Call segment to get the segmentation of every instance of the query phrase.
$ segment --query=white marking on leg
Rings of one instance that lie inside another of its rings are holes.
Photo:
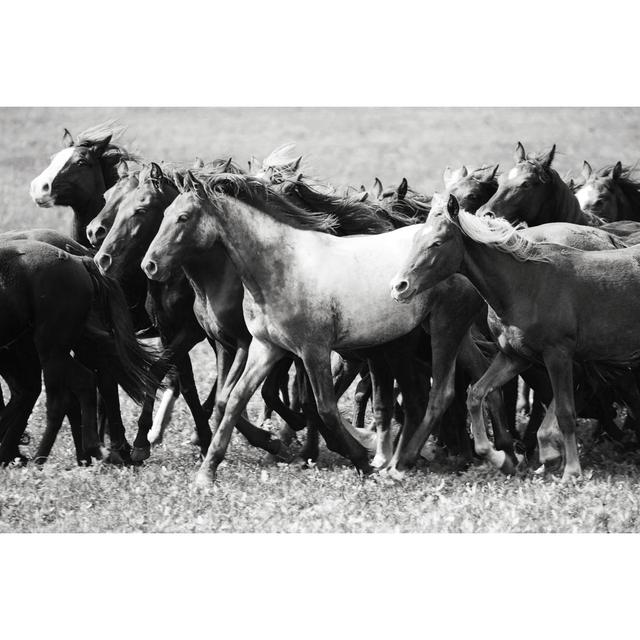
[[[166,427],[170,423],[173,409],[176,399],[173,389],[166,389],[163,394],[160,405],[153,421],[152,427],[148,434],[148,441],[152,444],[156,443],[162,440],[163,434]]]

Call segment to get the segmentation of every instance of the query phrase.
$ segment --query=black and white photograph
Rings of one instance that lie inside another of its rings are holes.
[[[267,637],[416,634],[497,633],[534,619],[528,638],[552,628],[572,636],[631,633],[627,619],[575,622],[576,609],[598,611],[602,591],[616,585],[617,608],[632,612],[633,589],[613,572],[634,573],[640,514],[640,105],[633,54],[633,12],[595,6],[622,31],[586,47],[585,33],[563,27],[572,16],[546,0],[526,8],[503,2],[419,10],[374,4],[364,13],[333,2],[311,7],[289,2],[216,8],[188,0],[183,7],[113,5],[105,12],[72,1],[64,14],[45,6],[27,41],[7,33],[5,87],[0,104],[0,557],[9,589],[3,616],[25,621],[31,601],[58,632],[112,638],[126,628],[162,638],[215,631],[231,638],[266,633]],[[62,606],[68,577],[79,594],[71,613]],[[30,8],[15,5],[15,24],[26,28]],[[591,30],[604,25],[593,11],[583,22]]]

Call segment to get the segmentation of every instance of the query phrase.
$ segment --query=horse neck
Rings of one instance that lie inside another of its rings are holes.
[[[239,295],[242,301],[242,283],[233,263],[230,258],[224,246],[217,241],[208,251],[196,252],[192,254],[188,260],[184,262],[183,269],[198,298],[208,301],[214,308],[222,308],[234,303],[234,298]]]
[[[529,289],[531,275],[528,271],[526,264],[517,260],[508,254],[488,245],[477,242],[463,235],[464,250],[463,265],[461,271],[470,281],[484,299],[500,317],[511,307],[514,292]]]
[[[298,230],[275,219],[260,209],[230,197],[223,197],[214,215],[216,231],[245,287],[256,301],[264,300],[264,293],[269,290],[275,265],[282,269],[282,259],[288,248],[292,249],[296,244],[294,237]]]
[[[550,209],[553,213],[546,222],[564,222],[589,226],[594,226],[594,220],[588,216],[583,212],[577,199],[569,187],[562,180],[557,173],[554,173],[554,187],[553,192],[554,201]]]
[[[88,225],[98,214],[104,206],[105,202],[103,195],[96,193],[93,198],[83,204],[72,207],[74,215],[72,225],[72,236],[75,241],[91,249],[91,245],[87,237],[86,229]]]

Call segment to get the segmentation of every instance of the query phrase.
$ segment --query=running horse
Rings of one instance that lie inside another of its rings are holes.
[[[214,436],[196,480],[199,485],[211,485],[227,448],[234,423],[261,382],[277,362],[291,352],[302,360],[311,385],[322,424],[318,424],[329,447],[348,457],[362,472],[370,472],[367,448],[362,443],[362,434],[342,420],[337,407],[331,372],[331,350],[342,352],[384,344],[410,333],[428,316],[435,297],[446,299],[462,278],[455,277],[434,291],[417,296],[408,306],[393,305],[384,288],[402,262],[408,247],[421,226],[413,225],[379,235],[337,237],[325,232],[336,223],[331,215],[303,211],[289,203],[261,181],[249,176],[216,175],[205,185],[188,173],[180,195],[165,212],[163,222],[142,263],[147,276],[162,281],[183,255],[210,251],[218,241],[225,247],[245,287],[243,309],[248,328],[252,335],[246,366],[229,397],[224,414]],[[445,390],[438,402],[451,402],[455,357],[448,370],[434,375]],[[517,463],[510,440],[498,456],[511,471]],[[431,406],[427,414],[444,412],[440,404]],[[466,328],[458,344],[461,350]]]
[[[555,413],[560,429],[565,456],[564,481],[581,473],[575,434],[574,359],[604,376],[608,369],[624,368],[636,364],[640,356],[640,334],[637,329],[640,318],[640,247],[605,251],[584,251],[550,243],[533,243],[503,219],[482,218],[461,210],[454,196],[449,196],[448,202],[441,198],[418,234],[414,236],[412,249],[390,284],[392,298],[410,305],[416,296],[455,273],[464,273],[490,306],[489,324],[500,350],[484,376],[469,389],[468,400],[476,451],[480,455],[495,461],[495,450],[487,435],[482,408],[485,396],[535,364],[543,364],[550,377],[554,400],[549,410]],[[542,464],[557,456],[552,433],[545,427],[538,431]],[[421,442],[411,442],[410,449],[416,450]]]

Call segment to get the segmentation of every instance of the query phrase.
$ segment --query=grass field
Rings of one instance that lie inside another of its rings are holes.
[[[188,443],[192,425],[186,406],[180,400],[164,443],[153,450],[151,459],[141,468],[122,469],[100,464],[87,468],[76,468],[68,428],[63,430],[46,468],[5,469],[0,471],[0,531],[240,531],[253,532],[294,531],[343,532],[406,531],[640,531],[639,456],[619,454],[606,445],[592,447],[588,425],[581,425],[584,477],[572,486],[561,485],[557,478],[543,478],[529,474],[507,479],[482,464],[458,475],[446,460],[409,474],[401,486],[375,476],[362,481],[348,464],[324,450],[317,468],[303,471],[283,465],[261,466],[262,455],[235,434],[214,491],[202,494],[191,486],[197,463],[194,449]],[[620,159],[632,165],[640,158],[640,110],[622,109],[51,109],[0,109],[0,230],[42,226],[68,230],[71,216],[67,210],[39,210],[28,197],[29,181],[47,165],[49,156],[59,149],[63,126],[74,132],[112,117],[129,127],[126,139],[148,159],[190,161],[197,155],[206,159],[229,155],[242,162],[252,154],[261,157],[283,142],[295,141],[317,175],[336,184],[370,185],[376,175],[387,185],[406,176],[411,186],[430,192],[441,187],[442,169],[448,165],[497,163],[508,169],[516,141],[521,140],[528,151],[542,151],[557,142],[556,168],[577,173],[585,158],[595,167]],[[201,396],[208,391],[214,365],[207,347],[197,346],[192,354]],[[42,396],[31,419],[30,429],[37,442],[45,419]],[[131,434],[134,430],[138,408],[123,400],[123,418]],[[250,417],[256,418],[261,404],[255,400],[250,405]]]

